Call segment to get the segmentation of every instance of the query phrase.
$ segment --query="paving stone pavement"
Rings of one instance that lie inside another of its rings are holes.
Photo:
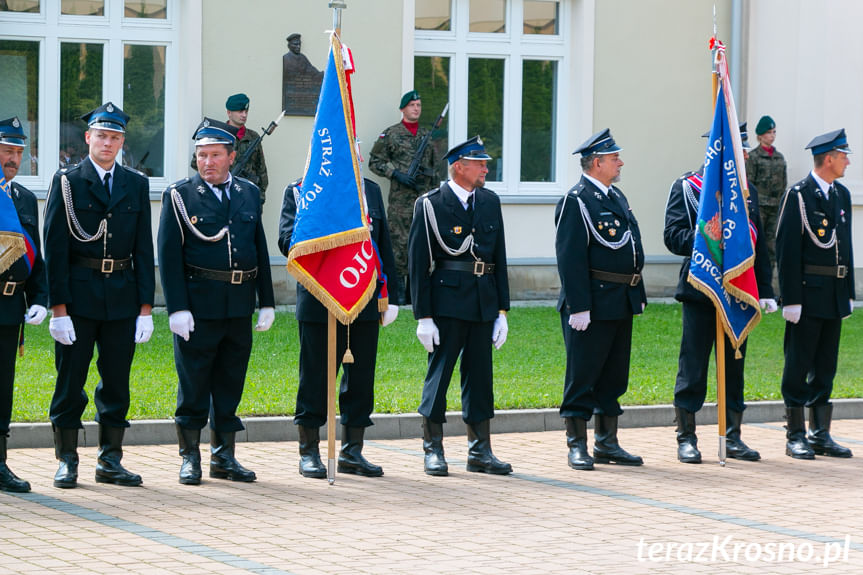
[[[674,430],[668,426],[620,430],[622,446],[645,457],[644,467],[598,466],[594,472],[568,469],[562,431],[494,434],[494,453],[513,464],[516,473],[505,478],[465,472],[466,437],[445,437],[450,477],[430,477],[423,474],[420,439],[373,440],[366,443],[364,455],[385,468],[385,477],[373,479],[339,474],[331,487],[326,480],[304,479],[297,472],[297,442],[257,442],[238,444],[238,458],[259,475],[255,484],[206,479],[200,487],[177,484],[179,461],[176,445],[139,445],[126,447],[125,465],[144,476],[144,486],[136,489],[94,483],[95,447],[82,448],[78,489],[58,490],[50,483],[56,467],[52,449],[11,449],[7,463],[17,474],[33,483],[31,494],[0,493],[0,574],[37,573],[231,574],[406,573],[526,574],[733,573],[863,573],[863,420],[834,420],[833,437],[855,450],[858,457],[844,460],[820,457],[813,461],[797,461],[785,456],[782,423],[744,424],[744,440],[762,452],[763,461],[716,463],[716,425],[699,427],[702,466],[677,463]]]

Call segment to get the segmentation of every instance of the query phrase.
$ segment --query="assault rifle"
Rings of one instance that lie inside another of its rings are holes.
[[[433,124],[432,128],[424,137],[420,143],[415,154],[408,170],[407,175],[414,180],[420,171],[420,165],[425,151],[430,141],[434,131],[439,128],[448,110],[449,103],[447,103],[444,108]],[[422,174],[425,175],[433,175],[431,174]]]
[[[275,129],[280,121],[284,117],[285,113],[283,110],[278,117],[273,121],[269,125],[267,128],[262,128],[262,134],[255,140],[251,144],[240,158],[234,165],[230,171],[232,176],[239,176],[253,153],[260,144],[264,137],[271,134]]]

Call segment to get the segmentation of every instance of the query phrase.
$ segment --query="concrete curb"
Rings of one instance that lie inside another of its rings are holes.
[[[492,424],[492,431],[496,433],[516,433],[564,430],[564,425],[557,409],[498,410]],[[298,441],[298,435],[292,417],[251,417],[243,420],[246,430],[237,434],[236,441]],[[401,414],[373,414],[372,419],[375,424],[367,430],[365,437],[371,440],[421,438],[421,416],[416,413]],[[131,445],[175,444],[177,439],[173,420],[135,420],[127,431],[124,444]],[[672,405],[626,406],[619,422],[620,427],[632,428],[674,425],[674,409]],[[50,423],[12,423],[8,448],[46,448],[54,446]],[[785,413],[783,401],[763,401],[749,403],[743,423],[758,423],[782,421]],[[863,419],[863,399],[833,399],[834,419]],[[87,422],[79,439],[81,447],[98,445],[98,425],[94,422]],[[466,431],[459,412],[449,412],[445,435],[464,435]],[[705,404],[698,416],[698,423],[702,425],[717,424],[716,404]],[[202,434],[202,441],[209,442],[209,434],[206,428]],[[322,438],[326,436],[326,427],[322,427]]]

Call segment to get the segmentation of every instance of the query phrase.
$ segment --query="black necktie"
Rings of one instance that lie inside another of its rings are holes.
[[[474,193],[471,193],[468,197],[466,211],[469,219],[473,220],[474,208]]]
[[[111,177],[111,173],[110,172],[106,172],[104,176],[103,182],[104,184],[105,190],[109,197],[110,197],[111,193],[110,182]]]
[[[226,190],[227,182],[215,185],[215,189],[216,187],[220,192],[220,198],[219,198],[222,203],[226,203],[224,202],[228,199],[227,198]]]

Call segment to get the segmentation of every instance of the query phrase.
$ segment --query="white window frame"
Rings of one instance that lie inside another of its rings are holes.
[[[125,18],[122,0],[105,0],[105,14],[101,16],[76,16],[60,14],[61,0],[41,0],[39,14],[0,13],[0,24],[4,30],[15,30],[14,34],[0,33],[0,39],[6,40],[39,42],[38,116],[39,172],[38,176],[17,176],[16,181],[40,195],[47,191],[53,176],[59,166],[59,123],[60,43],[99,43],[104,45],[102,91],[104,102],[109,100],[123,108],[123,52],[126,44],[166,46],[165,92],[165,109],[164,176],[148,178],[151,191],[162,191],[170,182],[170,175],[177,172],[177,152],[176,139],[168,136],[168,126],[176,125],[178,95],[177,76],[180,37],[179,24],[180,0],[168,0],[166,19]]]
[[[501,58],[505,60],[503,107],[503,180],[489,184],[499,194],[513,199],[523,196],[527,201],[551,196],[558,197],[568,181],[569,147],[568,133],[571,72],[570,57],[571,0],[560,0],[559,7],[557,36],[522,34],[523,0],[506,0],[506,33],[469,33],[469,0],[451,0],[451,25],[448,31],[414,30],[414,0],[405,0],[405,38],[413,37],[414,50],[405,60],[403,82],[406,90],[413,87],[413,56],[441,56],[450,58],[450,84],[449,146],[462,141],[476,134],[467,134],[468,58]],[[555,100],[554,182],[521,182],[521,152],[522,60],[548,60],[557,62],[557,88]]]

